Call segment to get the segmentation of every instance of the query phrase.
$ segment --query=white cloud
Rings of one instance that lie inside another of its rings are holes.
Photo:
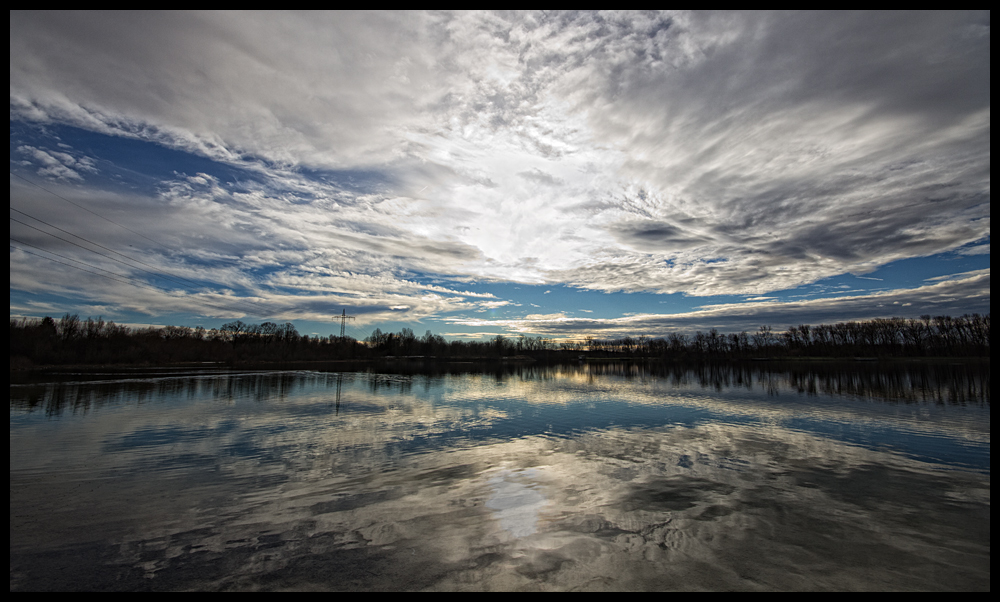
[[[957,252],[964,255],[986,255],[990,254],[990,244],[987,243],[964,248],[958,250]]]
[[[441,297],[400,303],[397,296],[415,295],[407,274],[568,285],[602,291],[761,295],[848,272],[862,275],[887,262],[960,248],[989,236],[990,166],[989,13],[788,14],[754,13],[461,13],[11,13],[10,120],[67,124],[106,134],[150,141],[226,163],[258,176],[234,189],[206,173],[178,174],[140,202],[165,242],[184,250],[185,273],[278,299],[267,287],[286,287],[288,299],[331,291],[388,313],[404,310],[417,319],[456,307],[491,308],[469,292],[430,289]],[[69,148],[47,149],[19,146],[43,176],[80,184],[96,163]],[[982,243],[965,254],[990,252]]]
[[[990,313],[990,271],[986,269],[963,274],[946,281],[911,289],[902,289],[859,295],[786,302],[767,301],[710,305],[694,311],[672,314],[637,314],[611,319],[589,318],[569,318],[561,314],[527,316],[522,319],[491,320],[487,319],[452,319],[450,323],[468,326],[491,326],[504,329],[512,333],[539,334],[564,339],[581,338],[588,335],[607,337],[647,335],[657,337],[673,331],[690,332],[698,329],[707,330],[715,327],[724,332],[745,330],[752,331],[762,324],[781,330],[793,325],[828,323],[884,317],[917,317],[924,314],[939,315],[961,315],[965,313]]]
[[[43,166],[36,171],[38,175],[47,178],[82,181],[83,179],[77,171],[72,168],[76,163],[75,159],[69,154],[58,152],[50,153],[34,147],[23,145],[17,148],[20,153],[27,155]]]

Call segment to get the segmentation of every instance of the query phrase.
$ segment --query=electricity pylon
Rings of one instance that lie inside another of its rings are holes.
[[[344,309],[342,313],[341,320],[341,327],[340,336],[342,339],[345,335],[345,329],[347,319],[354,320],[355,316],[346,316],[346,309]]]

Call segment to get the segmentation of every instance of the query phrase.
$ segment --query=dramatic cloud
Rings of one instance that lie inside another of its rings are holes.
[[[11,177],[11,206],[141,258],[151,266],[206,284],[206,290],[182,293],[192,312],[216,315],[196,298],[229,291],[290,319],[328,314],[330,303],[353,306],[371,322],[494,309],[462,282],[514,282],[600,291],[762,296],[847,273],[864,274],[895,261],[952,252],[988,258],[990,227],[990,12],[956,13],[194,13],[12,12],[10,32],[11,170],[165,245],[169,253],[92,215],[69,214],[56,198]],[[55,292],[97,304],[123,299],[137,311],[161,313],[179,301],[163,291],[93,290],[83,272],[26,255],[27,248],[11,250],[11,290]],[[12,237],[56,251],[80,252],[13,222]],[[145,160],[116,146],[127,142],[174,153]],[[80,128],[92,137],[70,145],[59,136],[65,127]]]
[[[746,303],[709,305],[696,311],[670,314],[641,314],[612,319],[573,318],[562,315],[529,315],[522,319],[508,320],[453,320],[455,324],[480,327],[488,325],[498,326],[511,333],[539,333],[559,339],[578,339],[583,336],[614,337],[644,335],[654,337],[664,336],[670,332],[718,329],[724,332],[755,331],[760,325],[773,325],[781,329],[800,324],[832,324],[837,322],[909,315],[961,315],[965,313],[990,314],[990,270],[982,270],[969,274],[965,274],[914,289],[899,289],[883,293],[783,302],[750,300]]]

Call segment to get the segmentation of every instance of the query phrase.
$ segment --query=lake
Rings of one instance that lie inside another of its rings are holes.
[[[10,385],[10,590],[990,590],[990,382],[988,361],[978,363],[778,362],[694,367],[609,363],[566,365],[384,364],[320,370],[170,369],[33,375]]]

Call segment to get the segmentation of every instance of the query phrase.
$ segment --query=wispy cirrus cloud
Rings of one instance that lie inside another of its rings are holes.
[[[585,336],[612,337],[644,335],[654,337],[664,336],[670,332],[690,332],[717,328],[724,332],[755,331],[760,325],[771,325],[780,328],[802,324],[829,324],[846,321],[910,315],[961,315],[965,313],[990,313],[990,270],[981,270],[941,282],[912,289],[905,289],[849,296],[838,296],[796,301],[758,301],[709,305],[693,311],[668,314],[643,313],[611,319],[577,318],[564,315],[529,315],[519,319],[491,320],[459,319],[450,322],[472,327],[496,326],[510,333],[536,333],[559,339],[573,339]]]
[[[109,153],[99,175],[92,155],[39,135],[12,144],[12,163],[140,229],[151,224],[173,254],[121,239],[148,261],[250,296],[287,316],[313,315],[323,303],[351,298],[378,317],[407,311],[413,320],[497,303],[458,289],[414,291],[418,274],[451,282],[507,281],[604,291],[763,296],[844,273],[864,274],[893,261],[948,252],[989,255],[990,193],[989,13],[325,13],[12,13],[11,18],[10,117],[35,129],[69,125],[115,140],[139,141],[205,161],[196,168],[160,169]],[[12,285],[44,290],[37,264],[12,269]],[[139,171],[145,183],[124,194],[109,172]],[[122,235],[95,221],[92,229],[116,242]]]

